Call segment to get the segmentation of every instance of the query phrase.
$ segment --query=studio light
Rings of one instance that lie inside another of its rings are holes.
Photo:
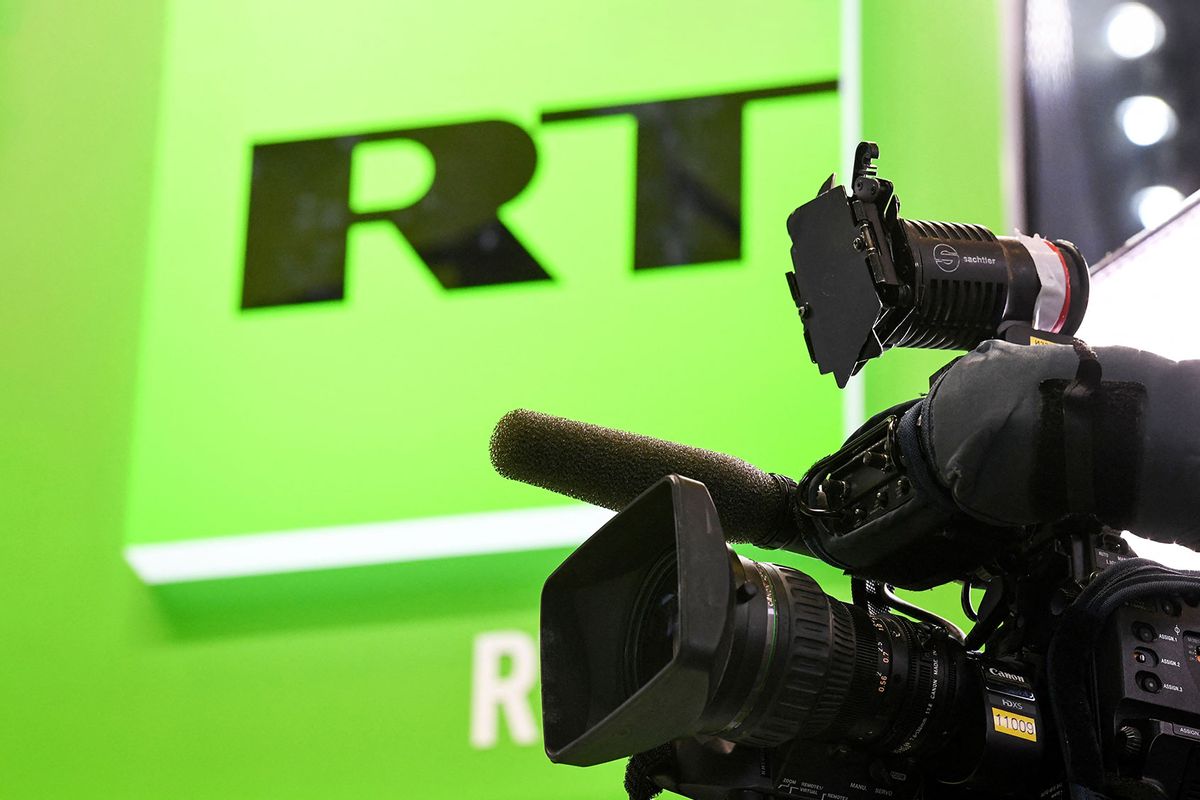
[[[1132,209],[1144,228],[1151,228],[1161,224],[1170,218],[1180,207],[1184,200],[1184,195],[1177,189],[1168,185],[1153,185],[1137,191],[1132,198]]]
[[[1153,95],[1140,95],[1125,99],[1117,106],[1116,113],[1118,122],[1129,141],[1138,146],[1150,146],[1169,138],[1174,134],[1178,123],[1177,117],[1171,106],[1161,98]]]
[[[1192,323],[1194,299],[1200,291],[1200,271],[1196,267],[1196,253],[1200,251],[1200,192],[1176,207],[1174,216],[1160,226],[1142,232],[1093,267],[1088,310],[1078,336],[1093,345],[1128,345],[1148,350],[1178,360],[1200,357],[1200,339]],[[1177,197],[1177,191],[1169,187],[1150,187],[1165,189]]]
[[[1119,57],[1127,60],[1139,58],[1156,50],[1162,43],[1165,37],[1165,27],[1162,20],[1154,11],[1144,4],[1136,2],[1126,2],[1118,5],[1110,12],[1105,29],[1107,43],[1112,51]]]

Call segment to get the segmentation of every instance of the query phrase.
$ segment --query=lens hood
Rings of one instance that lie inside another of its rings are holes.
[[[717,511],[704,484],[672,474],[652,486],[579,547],[546,581],[541,600],[542,701],[546,752],[553,762],[587,766],[634,754],[696,732],[708,700],[720,676],[729,645],[730,620],[735,603],[733,574]],[[673,598],[678,604],[678,617],[672,622],[669,660],[654,674],[640,677],[630,671],[631,627],[638,625],[647,587],[672,574],[676,577]]]

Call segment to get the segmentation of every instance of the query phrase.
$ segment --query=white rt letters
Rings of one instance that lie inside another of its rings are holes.
[[[488,749],[496,746],[499,736],[499,711],[503,709],[511,739],[519,745],[534,744],[539,738],[530,700],[530,694],[537,680],[537,647],[533,636],[521,631],[494,631],[480,634],[474,639],[470,733],[470,744],[477,749]],[[500,674],[506,656],[511,666],[507,675]]]

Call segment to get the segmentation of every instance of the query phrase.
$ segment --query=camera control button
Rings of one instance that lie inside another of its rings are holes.
[[[1138,685],[1145,691],[1151,693],[1158,693],[1162,688],[1162,682],[1156,675],[1149,673],[1140,673],[1138,676]]]
[[[1133,632],[1136,638],[1143,642],[1149,643],[1154,642],[1157,638],[1157,633],[1153,627],[1145,623],[1138,622],[1133,624]]]
[[[1136,663],[1152,667],[1157,666],[1160,661],[1156,653],[1148,648],[1139,647],[1134,650],[1133,656]]]

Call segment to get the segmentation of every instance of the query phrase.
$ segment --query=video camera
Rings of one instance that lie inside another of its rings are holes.
[[[867,361],[894,345],[971,350],[932,377],[929,394],[877,414],[798,482],[716,453],[527,411],[506,414],[492,438],[492,461],[501,474],[620,511],[548,577],[542,595],[543,722],[547,754],[555,762],[586,766],[630,756],[625,785],[632,800],[646,800],[664,789],[698,800],[1056,797],[1190,800],[1200,796],[1200,577],[1137,558],[1119,531],[1200,546],[1200,518],[1193,501],[1200,483],[1200,362],[1175,362],[1129,348],[1091,348],[1073,337],[1087,307],[1088,268],[1072,244],[1026,236],[997,237],[981,226],[904,220],[892,184],[875,174],[876,145],[860,144],[850,193],[830,180],[789,218],[793,267],[787,278],[813,361],[842,385]],[[797,568],[748,560],[726,542],[743,542],[818,557],[851,575],[853,603],[835,600]],[[895,588],[919,590],[958,582],[970,632],[897,596]]]

